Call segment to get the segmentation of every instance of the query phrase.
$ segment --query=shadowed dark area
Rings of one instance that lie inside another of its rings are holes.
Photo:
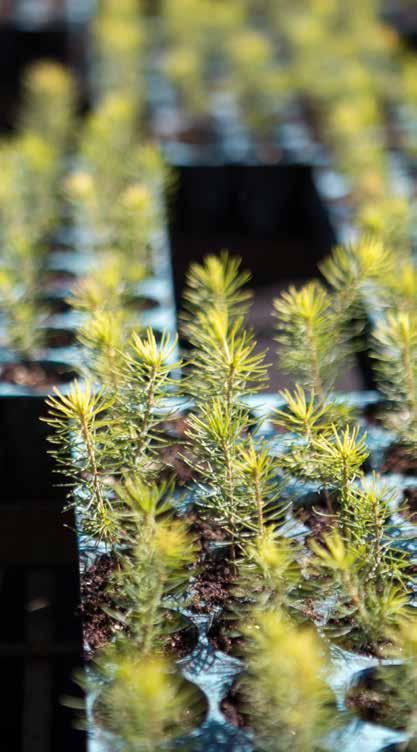
[[[75,526],[71,515],[63,516],[61,505],[39,499],[31,504],[25,503],[2,507],[0,511],[0,556],[2,619],[0,623],[0,667],[4,688],[0,726],[3,748],[9,752],[82,752],[86,749],[84,734],[74,728],[74,711],[63,706],[62,701],[63,696],[80,696],[80,691],[72,679],[72,674],[82,663],[82,639],[80,618],[77,614],[79,598],[78,558],[74,533],[67,528]]]
[[[215,253],[224,248],[242,257],[243,266],[251,270],[255,289],[260,286],[273,284],[289,278],[303,278],[317,275],[317,264],[330,250],[335,240],[326,212],[314,187],[310,166],[280,164],[255,166],[242,164],[213,167],[181,167],[176,170],[176,186],[170,206],[170,235],[177,302],[181,299],[186,272],[191,261],[201,261],[207,253]]]

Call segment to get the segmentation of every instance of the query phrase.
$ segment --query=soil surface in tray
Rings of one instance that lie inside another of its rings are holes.
[[[234,582],[233,573],[224,556],[207,556],[207,549],[215,542],[223,542],[224,532],[190,515],[189,519],[191,531],[194,533],[201,548],[201,555],[195,565],[195,573],[191,572],[192,582],[190,607],[196,612],[209,613],[215,608],[224,607],[230,598],[230,590]],[[115,608],[110,595],[109,583],[116,566],[116,559],[108,555],[103,555],[97,558],[96,562],[81,574],[81,604],[80,608],[83,621],[84,640],[93,654],[110,640],[115,632],[123,630],[121,624],[111,617],[103,608]],[[166,650],[178,659],[191,652],[196,643],[196,630],[187,624],[175,631],[167,638]],[[217,647],[221,648],[228,639],[219,633]],[[216,644],[216,632],[213,632],[212,642]]]
[[[76,342],[76,331],[69,329],[56,329],[51,327],[46,329],[44,333],[44,340],[48,348],[57,348],[74,346]]]
[[[224,607],[230,599],[231,590],[236,580],[233,570],[222,549],[216,550],[216,545],[224,544],[227,537],[226,531],[215,524],[207,522],[192,514],[189,518],[191,525],[191,531],[195,536],[202,551],[196,565],[196,574],[193,580],[191,589],[192,593],[192,606],[195,611],[210,613],[215,608]]]
[[[407,476],[417,476],[417,457],[410,452],[406,447],[399,445],[395,445],[388,450],[382,469],[382,473],[398,473]],[[417,488],[409,488],[404,490],[403,507],[403,511],[407,516],[407,511],[412,522],[417,522]]]
[[[69,382],[74,377],[74,373],[69,370],[65,371],[65,366],[55,367],[52,364],[47,366],[36,363],[29,364],[17,363],[9,363],[0,367],[0,381],[14,385],[32,389],[35,391],[43,392],[53,386]]]
[[[406,447],[399,445],[393,445],[388,451],[383,465],[381,469],[382,473],[399,473],[405,475],[413,475],[417,476],[417,456],[411,452]]]
[[[120,624],[113,619],[103,610],[103,605],[111,608],[113,604],[107,592],[110,578],[116,567],[116,559],[108,555],[101,555],[96,562],[81,574],[81,601],[80,610],[82,618],[84,640],[93,654],[111,639],[115,631],[120,630]]]
[[[404,682],[404,673],[401,666],[384,666],[382,669],[366,671],[357,684],[353,685],[348,692],[346,700],[347,707],[364,721],[383,725],[400,730],[405,729],[410,713],[414,709],[406,704],[401,692]]]
[[[229,723],[239,728],[249,729],[249,725],[242,710],[244,706],[244,697],[240,687],[240,679],[233,686],[221,703],[221,710]]]
[[[322,540],[324,534],[328,533],[333,529],[336,519],[334,515],[338,512],[337,500],[330,494],[321,493],[311,504],[301,505],[295,512],[295,517],[309,528],[311,532],[307,534],[307,538],[312,536],[316,540]]]

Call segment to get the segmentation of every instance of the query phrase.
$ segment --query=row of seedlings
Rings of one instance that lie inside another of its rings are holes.
[[[92,717],[104,750],[120,743],[120,749],[191,748],[295,750],[381,750],[393,742],[411,751],[415,737],[415,651],[413,490],[417,484],[413,472],[416,344],[403,351],[397,335],[377,328],[373,337],[376,372],[384,402],[373,393],[343,396],[333,393],[337,373],[358,349],[363,319],[362,294],[367,285],[383,285],[397,258],[381,245],[374,266],[358,277],[357,266],[365,245],[346,249],[344,262],[335,273],[341,250],[326,263],[330,291],[318,282],[285,292],[274,304],[281,365],[296,378],[295,386],[272,399],[261,392],[267,382],[267,364],[244,320],[251,297],[245,286],[248,278],[234,258],[212,256],[190,270],[181,327],[192,348],[186,363],[171,363],[173,344],[165,337],[158,348],[152,333],[137,335],[118,353],[113,370],[118,383],[103,374],[101,391],[94,392],[91,381],[48,399],[54,450],[73,482],[72,497],[84,532],[102,553],[90,573],[90,633],[95,663],[88,673]],[[204,693],[208,711],[199,726],[204,704],[195,691],[182,706],[181,675]],[[391,285],[389,320],[403,319],[402,299]],[[392,475],[392,466],[401,457],[403,472]],[[164,703],[175,692],[179,704]],[[353,309],[358,327],[351,328]]]
[[[0,203],[2,246],[2,266],[0,274],[1,300],[1,406],[4,431],[1,454],[6,483],[5,498],[24,498],[49,497],[57,492],[51,488],[50,467],[45,454],[45,434],[40,427],[38,418],[42,411],[44,398],[53,383],[67,380],[66,370],[73,362],[66,345],[70,344],[66,332],[55,329],[55,318],[58,304],[55,292],[60,280],[51,262],[59,243],[58,230],[64,220],[60,199],[60,186],[72,140],[76,104],[74,87],[71,77],[59,66],[46,62],[37,64],[27,71],[24,83],[24,95],[17,133],[1,143],[2,185]],[[54,101],[54,109],[49,108],[51,97]],[[27,469],[22,478],[22,465]]]
[[[106,744],[107,731],[98,730],[91,713],[98,682],[107,685],[99,703],[111,729],[117,725],[127,744],[139,739],[144,749],[155,749],[175,730],[190,723],[189,705],[195,694],[180,679],[171,681],[171,661],[160,654],[159,647],[166,634],[165,618],[172,622],[169,630],[176,630],[178,618],[165,598],[182,593],[189,564],[194,556],[194,544],[186,525],[173,519],[170,478],[161,476],[154,446],[160,432],[161,416],[155,416],[167,395],[174,396],[176,366],[175,313],[165,215],[165,196],[171,180],[157,148],[146,140],[144,124],[144,83],[141,71],[142,32],[133,3],[103,3],[93,27],[93,61],[91,76],[94,106],[83,127],[76,158],[63,186],[71,209],[75,252],[73,266],[82,270],[81,280],[68,291],[67,299],[79,346],[80,379],[72,384],[68,393],[48,400],[57,437],[53,455],[70,488],[69,499],[75,514],[79,553],[85,661],[89,661],[114,632],[118,638],[102,650],[96,669],[87,673],[86,692],[88,745],[93,750]],[[118,602],[111,598],[111,615],[102,610],[102,587],[107,581]],[[128,622],[132,630],[129,640],[126,634]]]

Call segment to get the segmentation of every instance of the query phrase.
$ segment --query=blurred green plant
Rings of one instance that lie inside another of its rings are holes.
[[[257,748],[266,752],[303,752],[307,750],[316,751],[324,749],[324,737],[335,727],[335,698],[326,681],[326,676],[329,672],[329,665],[324,646],[313,629],[296,627],[282,614],[273,611],[253,615],[253,621],[247,628],[248,644],[246,655],[248,670],[247,676],[243,681],[242,689],[246,701],[245,711],[255,731]]]
[[[57,462],[58,472],[64,475],[65,480],[64,484],[69,487],[68,502],[69,506],[76,508],[80,514],[80,525],[89,535],[111,546],[115,543],[120,533],[115,523],[115,518],[112,513],[114,493],[112,493],[111,476],[115,468],[115,460],[110,437],[110,419],[108,413],[113,401],[105,395],[103,390],[95,391],[91,383],[74,381],[66,395],[55,387],[53,394],[46,399],[48,415],[43,419],[52,430],[49,440],[52,447],[50,452]]]
[[[82,683],[96,692],[98,683],[100,694],[95,706],[102,726],[114,735],[114,741],[123,752],[150,752],[162,748],[173,751],[178,748],[177,737],[181,737],[191,730],[196,717],[196,709],[199,699],[195,690],[184,682],[174,670],[172,663],[165,656],[149,654],[143,655],[132,646],[121,651],[111,645],[104,653],[98,656],[96,662],[98,679],[94,677]],[[183,739],[182,748],[187,750],[187,740]]]
[[[23,84],[24,90],[24,101],[20,119],[20,124],[23,132],[34,133],[58,150],[62,154],[69,145],[75,123],[76,97],[75,83],[72,76],[63,66],[46,60],[31,65],[25,73]]]
[[[115,489],[120,503],[116,510],[119,521],[125,531],[124,540],[131,550],[123,558],[121,564],[110,579],[109,587],[114,607],[106,610],[128,630],[117,637],[119,642],[133,642],[141,655],[163,651],[168,635],[182,625],[176,605],[184,603],[185,593],[190,575],[190,568],[197,558],[197,548],[184,520],[174,518],[171,498],[173,491],[172,483],[167,482],[146,484],[139,475],[128,478]]]

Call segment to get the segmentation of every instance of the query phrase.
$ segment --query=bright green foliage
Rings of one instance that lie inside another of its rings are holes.
[[[163,192],[169,185],[169,173],[164,166],[158,150],[148,145],[136,147],[134,123],[130,122],[133,115],[124,99],[106,102],[87,128],[84,140],[84,164],[69,175],[64,184],[64,188],[68,201],[72,204],[77,222],[86,234],[86,239],[91,246],[104,251],[103,267],[113,267],[114,276],[119,266],[118,286],[133,293],[138,282],[154,268],[153,250],[163,223]],[[95,270],[95,277],[99,280],[104,272],[99,265]],[[115,164],[108,156],[109,151],[115,158]],[[117,135],[112,132],[113,125]]]
[[[67,183],[67,190],[71,199],[82,209],[84,213],[93,223],[89,229],[98,231],[100,241],[102,235],[109,232],[114,225],[115,217],[119,210],[117,199],[126,187],[132,175],[133,166],[130,155],[135,148],[136,138],[136,109],[133,101],[119,92],[107,96],[87,120],[82,136],[80,150],[83,163],[81,171],[74,172]]]
[[[266,368],[264,364],[264,353],[259,354],[255,352],[256,343],[251,332],[245,328],[243,317],[247,310],[251,295],[244,287],[249,278],[249,274],[240,271],[240,260],[232,257],[225,252],[218,257],[208,256],[201,265],[197,264],[191,265],[184,297],[184,312],[185,332],[192,346],[190,383],[189,390],[195,399],[219,397],[230,412],[233,405],[241,407],[241,399],[247,393],[258,390],[264,384],[266,376]]]
[[[334,486],[339,494],[343,513],[352,482],[362,474],[362,466],[368,455],[368,451],[366,447],[366,434],[360,436],[360,426],[351,427],[347,426],[342,432],[333,427],[332,436],[319,436],[311,441],[313,467],[315,465],[314,475],[324,484]]]
[[[196,695],[174,672],[172,666],[164,656],[151,654],[141,655],[133,646],[128,650],[119,651],[115,648],[109,647],[104,654],[98,658],[98,668],[104,679],[98,704],[101,721],[106,728],[115,734],[118,741],[118,748],[124,752],[153,752],[162,748],[172,752],[175,748],[174,739],[190,730],[193,724]]]
[[[118,388],[113,409],[115,420],[114,441],[124,472],[139,472],[154,475],[160,466],[158,454],[162,441],[162,425],[170,413],[167,404],[167,399],[175,395],[177,380],[174,375],[180,364],[175,361],[177,342],[171,339],[169,333],[165,332],[158,343],[152,330],[148,329],[143,336],[133,332],[122,355],[121,367],[118,376]]]
[[[328,397],[325,402],[319,401],[313,391],[308,396],[300,385],[296,384],[292,392],[286,389],[280,391],[280,395],[286,402],[285,410],[275,409],[273,415],[273,422],[280,428],[303,439],[309,447],[312,439],[332,434],[334,428],[342,429],[354,421],[354,413],[352,409],[342,402],[337,402]]]
[[[352,248],[339,250],[325,268],[333,293],[314,281],[298,291],[293,287],[276,302],[281,350],[288,366],[300,380],[292,391],[282,391],[286,405],[272,416],[276,425],[287,433],[285,450],[277,455],[263,438],[248,406],[248,397],[262,389],[266,378],[265,354],[257,354],[254,336],[244,326],[250,297],[245,288],[248,277],[227,253],[191,267],[183,326],[192,350],[186,367],[176,361],[177,341],[165,334],[131,332],[127,304],[134,283],[126,275],[128,257],[135,254],[135,236],[146,247],[136,215],[152,212],[152,191],[145,183],[124,183],[124,208],[130,215],[117,254],[103,254],[106,263],[75,291],[73,301],[86,320],[79,336],[89,360],[89,379],[85,389],[73,384],[68,395],[55,394],[48,401],[53,450],[74,489],[74,502],[84,517],[84,529],[116,550],[119,564],[111,579],[112,609],[105,609],[124,626],[116,641],[114,667],[110,663],[111,649],[102,660],[108,680],[102,693],[103,702],[126,689],[115,678],[116,661],[129,654],[128,667],[163,651],[168,631],[179,628],[174,606],[188,597],[187,583],[197,554],[194,539],[173,508],[173,483],[160,481],[172,410],[171,396],[192,397],[191,410],[185,419],[184,457],[197,484],[196,511],[227,533],[222,543],[233,582],[228,617],[248,621],[238,631],[247,637],[249,714],[253,718],[259,750],[320,750],[324,735],[332,728],[332,699],[322,674],[328,667],[319,642],[308,629],[299,631],[287,618],[322,620],[321,626],[349,647],[354,646],[382,655],[392,632],[409,613],[410,566],[390,536],[390,493],[377,478],[365,482],[362,478],[367,453],[366,436],[354,422],[354,412],[331,394],[339,367],[354,348],[346,333],[349,318],[357,316],[369,289],[383,289],[378,264],[391,264],[391,255],[377,243]],[[389,314],[375,331],[376,355],[395,414],[409,430],[414,418],[414,317],[410,299],[399,314]],[[281,502],[282,476],[316,482],[328,497],[330,532],[307,548],[285,536],[281,527],[289,509]],[[411,291],[414,283],[409,270],[403,284]],[[133,642],[138,654],[132,662],[129,651]],[[101,383],[101,391],[94,393],[91,381]],[[141,750],[141,736],[130,737]],[[131,694],[132,709],[140,694]],[[126,714],[130,707],[124,694]]]
[[[127,96],[139,107],[142,103],[144,91],[144,84],[141,80],[141,59],[144,42],[144,35],[138,3],[133,3],[127,0],[121,0],[120,3],[102,3],[94,23],[94,48],[96,59],[97,76],[96,85],[101,96],[105,97],[115,91],[123,92]]]
[[[314,281],[307,284],[299,290],[292,286],[273,302],[277,323],[277,341],[279,345],[279,361],[281,369],[293,374],[303,387],[314,392],[320,400],[324,400],[326,393],[333,387],[341,364],[345,364],[352,347],[347,334],[346,323],[343,312],[338,311],[331,296],[319,283]]]
[[[270,527],[263,535],[255,539],[247,546],[239,566],[239,578],[236,591],[240,600],[238,612],[242,623],[242,610],[247,611],[247,603],[251,609],[256,608],[257,612],[270,611],[290,610],[301,605],[301,599],[303,594],[302,551],[301,547],[291,539],[280,536]]]
[[[166,197],[165,191],[175,186],[175,176],[167,165],[160,149],[155,144],[151,143],[141,142],[139,146],[134,149],[132,156],[133,163],[132,167],[134,175],[140,175],[141,181],[149,187],[157,199],[164,201]]]
[[[0,272],[0,310],[5,320],[5,339],[1,345],[12,348],[17,356],[24,360],[29,360],[42,344],[42,331],[39,327],[43,320],[43,313],[36,299],[35,291],[21,285],[21,280],[18,273],[13,270],[3,268]]]
[[[188,328],[191,343],[194,347],[190,361],[191,370],[187,388],[197,402],[208,397],[221,396],[226,405],[238,404],[246,394],[253,393],[260,390],[266,381],[266,367],[264,363],[265,353],[255,353],[256,343],[251,332],[245,329],[242,318],[231,319],[227,311],[214,308],[206,312],[202,312]]]
[[[242,529],[247,527],[248,504],[242,491],[242,478],[239,464],[242,435],[248,425],[248,415],[246,410],[227,407],[220,398],[213,398],[202,405],[198,415],[192,413],[187,422],[186,435],[195,457],[188,461],[197,471],[202,481],[207,487],[203,489],[203,507],[217,523],[225,527],[229,535],[232,548],[232,557],[234,557]],[[256,516],[256,508],[253,512]]]
[[[373,557],[380,544],[377,537],[369,541],[345,541],[337,530],[324,536],[324,545],[312,540],[311,547],[315,555],[314,563],[318,570],[328,574],[328,588],[333,597],[337,596],[332,608],[331,621],[327,624],[335,637],[343,637],[350,644],[370,648],[378,653],[381,644],[387,637],[389,631],[407,615],[408,607],[408,594],[401,576],[401,560],[397,559],[398,565],[393,567],[395,553],[390,562],[388,553],[384,563],[380,557],[378,566]],[[323,593],[323,582],[320,586]]]
[[[417,318],[413,314],[404,312],[394,313],[389,312],[385,320],[380,320],[374,330],[374,336],[376,348],[375,357],[377,361],[377,370],[380,380],[380,387],[384,394],[395,404],[399,405],[403,403],[411,410],[416,400],[417,357]]]
[[[165,72],[170,78],[180,93],[183,100],[191,110],[195,114],[201,115],[205,113],[207,108],[207,98],[204,90],[203,73],[203,62],[197,51],[192,49],[187,41],[186,45],[178,45],[169,52],[164,62],[164,68]]]
[[[242,492],[246,500],[248,514],[246,522],[248,534],[257,535],[259,541],[268,536],[268,530],[276,525],[283,513],[282,502],[280,505],[279,499],[282,489],[282,483],[278,482],[276,464],[266,444],[257,446],[251,435],[241,446],[237,466],[238,471],[242,480]]]
[[[323,487],[332,489],[337,492],[343,511],[352,482],[362,473],[362,465],[368,455],[366,448],[366,435],[360,435],[358,426],[350,426],[352,415],[347,408],[332,402],[318,402],[313,392],[308,399],[305,393],[298,384],[293,394],[286,390],[281,393],[287,403],[287,410],[275,410],[275,423],[295,435],[288,440],[288,450],[277,459],[278,464],[288,473],[303,480],[319,482]]]
[[[361,205],[358,209],[357,223],[362,232],[366,234],[372,234],[372,238],[378,238],[389,244],[390,248],[396,248],[396,256],[409,252],[412,229],[414,218],[414,213],[412,205],[407,197],[390,193],[378,196],[373,195]],[[381,275],[381,281],[384,281]]]
[[[203,314],[213,310],[219,313],[226,311],[231,319],[239,318],[246,313],[252,294],[244,287],[250,278],[250,273],[240,270],[240,258],[230,256],[225,250],[218,256],[207,256],[202,264],[191,264],[187,277],[187,285],[184,295],[184,317],[186,324],[191,324],[198,311]]]
[[[23,109],[21,116],[21,124],[24,131],[35,133],[45,141],[61,151],[67,147],[74,123],[75,109],[75,86],[71,75],[64,67],[49,61],[42,61],[34,64],[26,71],[23,84],[25,93]]]
[[[387,417],[388,426],[395,430],[401,442],[411,447],[415,446],[417,426],[417,317],[414,313],[398,312],[389,312],[385,320],[380,320],[373,331],[374,345],[375,370],[380,390],[390,400],[393,409]]]
[[[352,486],[349,490],[344,509],[343,520],[348,539],[359,551],[363,551],[366,556],[364,560],[362,573],[365,577],[365,567],[367,567],[367,579],[375,581],[378,590],[382,589],[383,584],[391,577],[401,578],[401,572],[405,565],[404,556],[396,551],[394,542],[387,537],[389,520],[391,515],[390,505],[395,497],[394,491],[375,474],[371,479],[362,479],[360,484]]]
[[[71,386],[69,392],[64,394],[54,387],[54,395],[47,397],[48,416],[44,419],[54,433],[48,438],[52,445],[51,453],[57,461],[59,470],[65,477],[65,484],[71,486],[70,504],[80,510],[82,515],[81,523],[89,534],[107,543],[113,543],[118,533],[115,529],[114,525],[109,477],[113,468],[114,461],[109,440],[109,419],[107,414],[113,402],[102,391],[94,392],[93,387],[87,382],[82,385],[76,381]]]
[[[345,247],[337,246],[329,257],[321,264],[320,269],[327,281],[334,290],[338,307],[343,311],[363,315],[363,306],[375,292],[386,286],[396,266],[395,254],[383,244],[378,237],[365,237],[356,243]]]
[[[169,44],[168,53],[164,61],[164,71],[176,87],[181,101],[190,109],[193,116],[198,116],[206,112],[210,102],[207,86],[207,78],[213,76],[213,59],[222,70],[220,85],[224,85],[224,74],[229,72],[230,64],[229,44],[239,32],[245,17],[243,5],[239,0],[233,0],[218,2],[214,13],[210,0],[164,0],[162,17],[164,34]]]
[[[315,752],[322,749],[323,737],[333,728],[335,711],[333,695],[326,682],[326,673],[330,670],[325,655],[325,649],[313,629],[296,627],[276,611],[254,614],[253,622],[248,630],[249,647],[247,651],[248,675],[244,682],[244,691],[247,699],[246,711],[256,733],[256,748],[265,752]]]
[[[0,238],[2,245],[2,269],[0,275],[0,308],[5,318],[5,345],[15,350],[18,357],[27,360],[35,355],[43,343],[41,325],[44,315],[39,302],[40,286],[40,276],[45,267],[45,238],[53,228],[56,220],[56,186],[58,163],[56,150],[38,134],[28,132],[1,146],[0,161],[2,177],[0,189]]]
[[[42,252],[41,242],[54,226],[57,218],[56,187],[58,164],[58,154],[52,145],[35,133],[27,133],[2,146],[0,153],[2,180],[0,191],[0,215],[2,220],[1,235],[6,261],[16,259],[17,264],[25,264],[27,260],[33,263],[29,255],[37,249],[38,254]]]
[[[265,536],[269,528],[274,529],[282,521],[283,509],[279,501],[281,486],[277,481],[273,461],[263,446],[256,446],[252,439],[245,436],[250,424],[247,411],[242,408],[229,408],[221,399],[213,398],[202,406],[198,415],[192,414],[187,421],[186,437],[192,452],[191,458],[185,458],[197,473],[203,485],[200,494],[202,511],[228,531],[234,559],[238,548],[242,556],[246,555],[245,540]]]
[[[270,104],[274,97],[280,104],[288,93],[288,73],[277,58],[276,50],[272,41],[263,32],[253,29],[247,28],[232,36],[227,49],[230,72],[230,79],[229,84],[235,95],[244,120],[254,134],[261,138],[270,137],[272,130],[277,119],[276,109]]]
[[[152,191],[144,183],[133,182],[121,193],[115,220],[115,239],[119,250],[126,261],[126,266],[132,263],[134,259],[141,259],[145,268],[152,269],[151,243],[152,235],[161,225],[161,220],[159,208]]]
[[[279,427],[298,436],[305,438],[308,443],[313,438],[323,434],[328,434],[331,430],[333,422],[328,415],[328,406],[320,403],[316,400],[314,391],[308,396],[302,387],[298,383],[292,392],[286,389],[281,391],[280,394],[286,402],[286,410],[274,410],[274,423]]]
[[[100,267],[81,279],[79,283],[72,289],[68,301],[71,305],[75,309],[92,316],[98,312],[107,311],[116,311],[123,306],[123,291],[126,283],[123,277],[123,266],[120,259],[114,255],[104,255],[100,256]]]
[[[134,102],[122,93],[118,92],[107,96],[93,112],[86,123],[81,142],[81,155],[92,171],[94,177],[98,179],[101,190],[109,185],[117,186],[117,180],[124,177],[128,174],[129,166],[128,162],[130,149],[135,147],[135,127],[136,111]],[[108,161],[102,161],[106,154]]]
[[[224,253],[218,258],[209,255],[201,265],[193,265],[188,276],[188,284],[185,294],[185,331],[193,347],[189,365],[189,375],[184,386],[186,392],[194,397],[197,411],[189,417],[186,436],[193,458],[189,463],[194,465],[205,488],[203,492],[205,509],[218,523],[225,526],[230,536],[232,559],[236,556],[237,546],[243,551],[244,538],[263,534],[266,523],[264,506],[268,505],[272,522],[277,495],[271,464],[263,448],[259,451],[245,438],[252,423],[243,398],[261,388],[265,380],[264,354],[255,353],[256,344],[251,333],[245,329],[243,315],[247,309],[250,296],[244,288],[249,276],[240,270],[240,262]],[[252,492],[251,477],[247,475],[246,452],[251,464],[250,473],[255,473],[258,489]]]
[[[135,286],[146,277],[146,269],[140,262],[134,263],[132,259],[124,258],[120,253],[100,253],[98,266],[80,281],[71,291],[68,301],[72,307],[86,314],[93,315],[97,312],[105,311],[116,312],[127,307],[135,292]],[[140,309],[140,300],[137,305]]]
[[[417,268],[415,264],[412,260],[406,260],[397,267],[395,273],[390,276],[387,282],[387,294],[389,303],[389,307],[397,312],[408,312],[414,315],[417,311]]]
[[[139,472],[152,475],[157,474],[160,468],[159,452],[163,442],[163,424],[170,414],[167,401],[176,394],[178,383],[175,373],[179,366],[175,359],[177,344],[166,331],[157,342],[154,332],[149,328],[143,336],[134,331],[129,334],[130,329],[124,311],[103,312],[97,311],[80,330],[79,339],[85,350],[86,371],[89,379],[99,383],[111,404],[109,442],[108,450],[117,460],[117,467],[124,473]]]
[[[90,233],[94,232],[102,234],[106,233],[106,227],[104,219],[105,206],[101,199],[100,193],[97,188],[97,182],[91,173],[85,168],[79,168],[69,173],[63,182],[63,193],[67,201],[76,211],[79,224],[87,226]]]
[[[308,398],[301,386],[297,385],[293,393],[285,390],[281,392],[287,404],[285,410],[276,410],[274,422],[280,427],[289,432],[285,451],[276,459],[277,463],[285,472],[301,480],[318,482],[323,489],[329,513],[334,514],[333,505],[330,492],[335,495],[340,508],[340,520],[343,528],[351,485],[362,473],[362,466],[368,455],[365,435],[360,436],[359,427],[352,425],[353,413],[347,406],[329,399],[323,402],[316,399],[314,392]]]
[[[3,299],[2,304],[6,306],[7,326],[7,345],[11,347],[15,353],[18,359],[27,361],[33,358],[39,351],[44,342],[40,326],[44,319],[42,312],[36,302],[28,298],[24,300],[18,299],[9,307]]]
[[[120,382],[120,368],[123,357],[122,350],[126,340],[126,317],[121,310],[109,312],[99,311],[91,315],[78,331],[78,340],[84,349],[83,358],[85,364],[84,368],[89,378],[103,386],[109,393],[114,393]]]
[[[139,529],[147,531],[146,535],[153,534],[153,530],[160,518],[164,518],[173,512],[172,499],[173,486],[172,482],[149,483],[143,480],[142,475],[136,474],[125,478],[122,483],[117,484],[116,489],[117,496],[121,503],[120,514],[127,541],[133,546],[136,542],[136,537]]]
[[[125,556],[111,579],[113,600],[120,613],[116,615],[128,629],[128,639],[133,640],[142,655],[161,649],[168,630],[175,627],[176,621],[173,614],[167,621],[167,613],[175,603],[174,598],[182,594],[189,578],[188,570],[196,557],[196,548],[185,523],[172,517],[172,508],[169,496],[172,491],[172,484],[145,484],[140,476],[132,476],[116,490],[122,505],[119,511],[119,519],[126,532],[124,537],[133,548],[132,553]]]
[[[130,269],[132,278],[128,278],[125,273],[125,264],[118,254],[103,254],[102,263],[73,289],[68,299],[72,306],[82,313],[84,321],[78,332],[78,339],[83,348],[83,369],[91,379],[111,390],[115,390],[120,382],[122,365],[124,357],[123,352],[126,348],[133,324],[133,317],[129,310],[130,289],[144,274],[144,269],[140,264]],[[137,325],[138,312],[135,318],[135,324]]]

